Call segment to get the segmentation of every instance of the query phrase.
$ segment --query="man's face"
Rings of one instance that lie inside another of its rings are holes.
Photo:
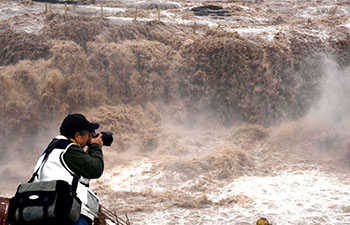
[[[86,146],[88,142],[90,137],[90,133],[87,131],[81,133],[79,132],[77,132],[75,136],[75,139],[81,147],[85,147]]]

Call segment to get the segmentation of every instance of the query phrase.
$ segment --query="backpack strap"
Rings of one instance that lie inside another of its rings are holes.
[[[70,143],[71,141],[64,139],[56,139],[54,138],[48,146],[44,152],[45,155],[40,165],[36,171],[34,173],[28,183],[32,183],[37,176],[38,178],[38,173],[47,160],[50,154],[53,150],[54,149],[58,147],[59,148],[64,148],[69,144],[64,142],[68,142]],[[73,194],[76,196],[77,194],[76,192],[79,181],[81,176],[74,173],[72,175],[73,177],[71,189]]]
[[[48,158],[48,157],[52,151],[57,146],[63,141],[66,141],[63,139],[53,139],[44,152],[45,155],[40,165],[36,171],[34,173],[31,178],[28,182],[28,183],[32,183],[37,176],[38,178],[38,173],[41,168]]]
[[[75,195],[73,196],[77,196],[77,192],[76,192],[79,181],[81,176],[74,173],[71,187],[72,193]]]

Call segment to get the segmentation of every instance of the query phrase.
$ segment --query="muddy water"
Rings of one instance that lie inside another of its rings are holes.
[[[118,166],[106,172],[101,180],[95,183],[95,187],[102,193],[104,203],[118,212],[127,212],[136,224],[246,224],[254,224],[254,220],[262,216],[266,217],[275,224],[349,224],[350,211],[348,206],[350,178],[348,174],[348,161],[337,158],[349,155],[338,149],[321,148],[323,140],[308,140],[313,138],[310,132],[308,137],[292,138],[291,143],[284,139],[286,130],[291,133],[289,137],[294,135],[300,129],[307,129],[307,121],[296,128],[285,125],[269,132],[259,126],[241,125],[231,128],[208,128],[195,129],[172,126],[172,134],[177,136],[176,140],[171,140],[172,147],[160,148],[161,152],[154,153],[150,156],[132,160],[128,165]],[[184,132],[173,134],[174,130],[186,130]],[[311,132],[321,132],[319,129]],[[338,151],[335,155],[331,151]],[[277,133],[279,138],[275,140]]]
[[[52,14],[46,13],[44,4],[27,1],[4,1],[0,2],[0,132],[1,176],[6,178],[0,182],[1,195],[11,196],[19,183],[27,181],[36,160],[57,130],[63,117],[70,112],[83,112],[89,119],[100,123],[102,129],[115,132],[114,146],[104,148],[106,173],[92,184],[99,194],[102,204],[120,214],[127,213],[133,224],[252,224],[262,215],[275,224],[350,224],[349,191],[350,139],[349,68],[350,62],[349,21],[347,17],[350,5],[345,1],[318,1],[314,3],[302,1],[191,1],[104,1],[104,21],[100,17],[100,4],[68,6],[66,18],[63,5],[51,5]],[[190,8],[204,4],[220,5],[232,14],[226,17],[211,15],[204,17],[195,16]],[[137,21],[132,23],[137,8]],[[159,22],[157,8],[161,9]]]

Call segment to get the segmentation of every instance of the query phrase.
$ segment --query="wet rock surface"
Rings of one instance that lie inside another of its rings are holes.
[[[199,16],[207,16],[211,15],[222,16],[229,16],[231,15],[230,11],[223,8],[224,7],[213,5],[206,5],[204,6],[198,6],[191,9],[194,13],[194,15]]]

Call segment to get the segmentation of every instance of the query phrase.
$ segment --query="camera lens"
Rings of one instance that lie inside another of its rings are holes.
[[[111,132],[101,132],[102,136],[103,145],[106,146],[111,146],[111,145],[113,141],[113,133]]]

